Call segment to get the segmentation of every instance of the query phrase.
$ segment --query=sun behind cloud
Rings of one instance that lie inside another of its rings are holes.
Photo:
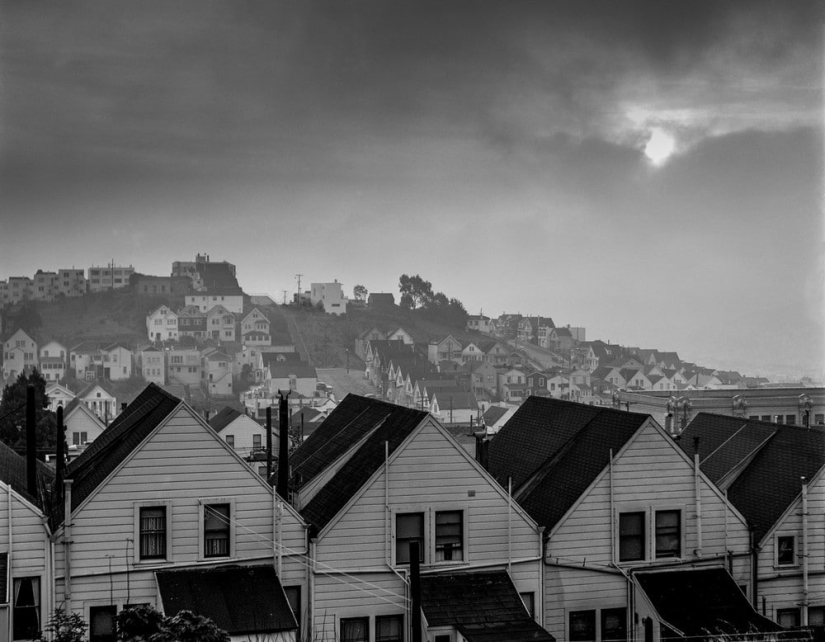
[[[644,149],[644,153],[648,159],[653,165],[658,167],[663,165],[672,155],[676,149],[675,139],[660,128],[652,128],[651,135]]]

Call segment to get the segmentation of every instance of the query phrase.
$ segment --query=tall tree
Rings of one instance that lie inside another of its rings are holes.
[[[47,408],[49,401],[45,392],[46,382],[39,370],[34,369],[28,375],[21,373],[15,382],[4,387],[0,409],[0,441],[19,451],[26,450],[26,417],[27,387],[33,384],[35,391],[37,449],[54,449],[56,442],[56,415]]]
[[[359,301],[366,301],[368,293],[368,289],[364,286],[359,284],[354,287],[353,292],[354,298]]]
[[[401,294],[400,305],[410,309],[414,309],[426,306],[433,298],[432,284],[418,275],[410,276],[402,273],[399,282],[399,290]]]

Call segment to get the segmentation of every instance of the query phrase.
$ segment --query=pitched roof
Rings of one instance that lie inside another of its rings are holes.
[[[615,454],[649,419],[648,415],[530,395],[490,442],[489,471],[504,485],[510,477],[519,502],[538,523],[550,528],[559,520],[608,464],[610,451]]]
[[[26,458],[20,455],[4,443],[0,442],[0,481],[8,485],[30,502],[42,509],[44,508],[47,490],[51,487],[55,475],[53,469],[37,459],[36,468],[37,497],[30,495],[28,487],[27,464]]]
[[[264,367],[267,367],[272,364],[285,363],[293,363],[302,361],[300,353],[294,352],[262,352],[261,357]]]
[[[554,641],[553,636],[539,626],[529,615],[511,579],[505,570],[429,574],[421,576],[421,604],[429,627],[451,626],[457,628],[468,642],[499,642]]]
[[[271,379],[281,379],[293,376],[297,378],[317,378],[317,373],[316,368],[305,362],[293,361],[279,362],[271,361],[269,367]]]
[[[181,403],[180,399],[167,393],[157,385],[150,383],[144,390],[84,451],[81,455],[66,467],[66,479],[73,479],[72,492],[72,510],[80,505],[143,441]],[[63,502],[57,502],[53,509],[52,517],[55,527],[63,521]]]
[[[222,409],[209,420],[209,424],[212,429],[219,433],[228,425],[234,421],[235,419],[243,414],[239,411],[233,408],[227,406]]]
[[[698,413],[680,434],[679,444],[690,457],[694,454],[694,439],[699,438],[700,468],[714,483],[718,484],[737,467],[755,454],[761,447],[765,445],[776,432],[776,424],[708,413]]]
[[[221,629],[234,636],[297,630],[297,624],[282,587],[273,567],[265,566],[233,567],[156,572],[156,578],[165,613],[171,616],[182,610],[188,610],[211,619]]]
[[[364,401],[353,400],[351,405],[362,411],[348,421],[352,414],[349,410],[343,414],[346,423],[342,426],[336,415],[347,400],[355,395],[348,395],[343,401],[295,453],[310,445],[308,453],[303,460],[304,464],[315,463],[310,459],[313,449],[322,454],[323,460],[331,463],[365,436],[370,435],[332,477],[315,495],[301,512],[302,516],[320,530],[330,521],[385,461],[385,442],[391,454],[428,415],[425,411],[415,410],[373,399],[359,398]],[[333,448],[324,448],[326,439],[335,440]],[[293,459],[293,474],[299,470]]]
[[[497,406],[490,406],[484,413],[482,417],[484,424],[489,426],[494,424],[504,415],[510,410],[508,408]]]
[[[810,428],[793,425],[776,424],[774,433],[754,454],[743,470],[728,488],[728,499],[745,517],[754,530],[757,541],[761,541],[788,508],[801,494],[801,477],[811,480],[825,465],[825,428],[814,426]],[[692,428],[693,422],[683,431],[683,440],[699,434],[706,438],[710,437],[711,425],[731,431],[730,418],[719,415],[712,415],[704,418],[704,422]],[[764,435],[765,423],[751,420],[738,419],[739,424],[746,424],[746,431],[761,427]]]
[[[718,634],[736,634],[780,631],[782,627],[756,612],[740,588],[725,569],[713,568],[672,570],[660,572],[639,572],[634,575],[662,619],[685,637],[714,637]]]

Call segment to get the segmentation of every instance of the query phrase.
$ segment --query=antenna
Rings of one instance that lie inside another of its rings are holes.
[[[302,274],[296,274],[295,276],[297,280],[298,284],[298,289],[299,297],[300,299],[301,289],[301,277],[304,275]]]

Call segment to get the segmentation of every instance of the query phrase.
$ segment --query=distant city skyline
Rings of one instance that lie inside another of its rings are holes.
[[[192,260],[198,252],[235,263],[242,288],[275,296],[315,281],[341,281],[349,295],[356,284],[397,294],[400,274],[419,274],[449,296],[461,299],[469,312],[543,314],[560,323],[587,327],[588,338],[676,351],[686,360],[759,374],[825,375],[825,226],[823,222],[823,6],[816,2],[713,2],[531,3],[515,2],[205,3],[68,2],[46,8],[11,2],[0,10],[5,29],[0,47],[0,212],[0,278],[74,266],[130,264],[143,273],[168,274],[174,260]]]

